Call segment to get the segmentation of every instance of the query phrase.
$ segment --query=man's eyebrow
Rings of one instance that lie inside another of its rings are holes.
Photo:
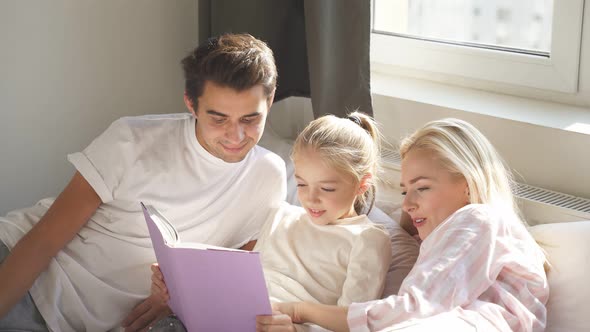
[[[409,181],[409,184],[412,184],[420,180],[425,179],[432,179],[429,177],[423,176],[419,176],[414,178]],[[400,187],[405,187],[405,186],[401,181],[400,183]]]
[[[210,115],[222,117],[229,117],[228,115],[214,110],[207,110],[206,113]],[[261,115],[261,112],[255,111],[257,112],[255,112],[242,116],[242,118],[251,117],[255,117]]]

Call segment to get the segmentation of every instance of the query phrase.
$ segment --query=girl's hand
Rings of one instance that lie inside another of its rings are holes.
[[[151,296],[156,298],[160,300],[164,303],[167,303],[169,299],[168,291],[164,281],[163,275],[157,263],[151,265],[152,274],[151,281],[152,279],[151,290]]]
[[[286,314],[282,313],[278,311],[273,311],[272,315],[262,315],[256,317],[256,331],[261,332],[294,332],[296,331],[290,316]]]

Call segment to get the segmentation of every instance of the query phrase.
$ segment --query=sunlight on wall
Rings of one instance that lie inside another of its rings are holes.
[[[590,124],[584,123],[575,123],[565,128],[567,130],[576,132],[584,134],[590,134]]]

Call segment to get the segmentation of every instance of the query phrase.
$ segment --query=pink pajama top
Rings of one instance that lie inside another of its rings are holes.
[[[348,322],[351,331],[379,331],[412,319],[425,319],[440,314],[449,313],[476,327],[493,326],[500,331],[544,331],[546,323],[546,305],[549,294],[549,289],[544,268],[545,256],[523,224],[511,214],[495,211],[488,205],[470,204],[457,211],[443,222],[423,241],[416,264],[402,284],[398,294],[379,300],[362,303],[354,303],[349,307]]]

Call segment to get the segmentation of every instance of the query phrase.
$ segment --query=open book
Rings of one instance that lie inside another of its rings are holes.
[[[255,252],[211,246],[197,243],[182,243],[173,225],[152,206],[141,203],[158,263],[163,274],[170,296],[169,305],[174,313],[179,317],[189,332],[194,331],[256,331],[255,319],[257,315],[268,315],[272,313],[259,255]]]

